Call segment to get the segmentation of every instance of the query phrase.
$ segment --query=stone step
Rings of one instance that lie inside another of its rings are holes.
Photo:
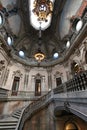
[[[12,113],[12,117],[19,119],[23,108],[22,109],[16,110],[16,111]]]
[[[4,129],[2,130],[7,129],[5,130],[10,129],[14,129],[15,130],[16,129],[16,125],[14,126],[0,126],[0,130]]]
[[[20,109],[19,109],[13,112],[10,117],[5,118],[1,120],[0,121],[0,130],[15,130],[19,119],[22,111],[23,109],[24,108]]]
[[[13,115],[11,116],[18,119],[19,119],[20,116],[15,114]]]
[[[13,118],[14,117],[10,117],[0,120],[0,130],[15,130],[18,122],[18,120]]]

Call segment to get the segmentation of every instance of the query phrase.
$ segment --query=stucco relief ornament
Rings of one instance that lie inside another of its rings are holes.
[[[16,76],[22,78],[22,74],[23,75],[20,70],[15,71],[13,73],[13,77]]]
[[[0,62],[0,71],[2,71],[5,67],[5,62],[6,61],[2,60]]]
[[[87,50],[87,36],[83,41],[82,43],[85,45],[85,49]]]

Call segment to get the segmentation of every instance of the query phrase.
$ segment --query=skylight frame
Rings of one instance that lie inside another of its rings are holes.
[[[47,17],[48,21],[47,22],[43,21],[41,22],[37,20],[38,18],[33,12],[34,7],[33,4],[35,0],[29,0],[29,5],[30,19],[30,23],[36,30],[40,30],[39,29],[41,25],[41,30],[45,30],[46,29],[50,26],[52,18],[52,15],[50,15]],[[54,5],[55,0],[50,0]]]

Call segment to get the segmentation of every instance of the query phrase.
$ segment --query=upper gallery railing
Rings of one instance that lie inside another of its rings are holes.
[[[55,94],[57,93],[66,92],[70,92],[77,91],[86,90],[87,88],[87,71],[83,71],[85,72],[81,72],[80,74],[74,76],[74,78],[68,81],[63,84],[62,84],[53,90]]]
[[[86,90],[87,88],[87,71],[83,71],[85,72],[81,72],[81,73],[77,75],[76,74],[74,78],[58,86],[57,88],[53,89],[54,94],[59,93],[69,92],[76,91]],[[12,91],[1,88],[0,89],[0,98],[5,97],[10,97],[15,96],[16,97],[20,97],[25,98],[23,97],[30,98],[34,98],[42,96],[48,92],[49,91],[43,91],[42,90],[41,95],[39,95],[35,96],[35,91]]]

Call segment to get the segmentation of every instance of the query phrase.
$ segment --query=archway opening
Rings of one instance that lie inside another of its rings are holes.
[[[78,129],[75,123],[70,122],[70,123],[67,124],[65,128],[65,130],[78,130]]]

